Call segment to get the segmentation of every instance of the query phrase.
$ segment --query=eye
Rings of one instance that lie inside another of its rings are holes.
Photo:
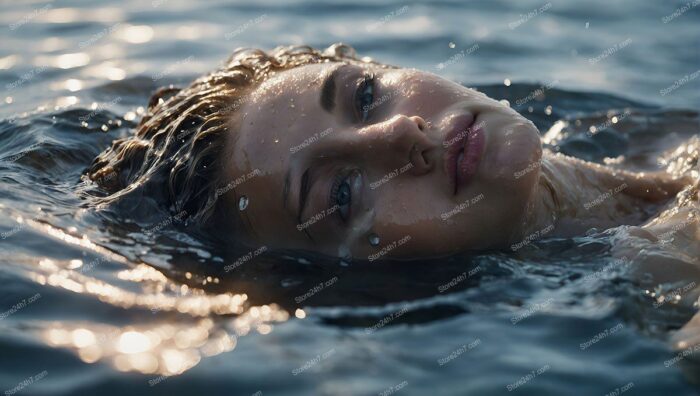
[[[359,178],[361,177],[359,171],[353,171],[349,172],[339,173],[332,184],[330,196],[330,207],[335,209],[343,222],[347,222],[351,216],[352,210],[351,211],[352,205],[353,188],[358,186],[360,182]]]
[[[358,120],[363,123],[367,122],[373,108],[375,84],[375,76],[372,74],[366,74],[356,89],[354,101]]]
[[[350,213],[350,209],[352,201],[352,190],[348,178],[340,176],[336,178],[332,186],[330,199],[331,203],[331,207],[336,207],[339,215],[344,222],[348,220]]]

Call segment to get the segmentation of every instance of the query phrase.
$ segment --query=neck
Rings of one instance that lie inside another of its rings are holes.
[[[539,181],[535,187],[520,233],[513,239],[544,235],[566,237],[583,234],[591,228],[608,228],[624,224],[641,224],[659,207],[653,204],[673,196],[678,189],[655,174],[640,174],[619,170],[561,155],[544,152],[541,165]]]

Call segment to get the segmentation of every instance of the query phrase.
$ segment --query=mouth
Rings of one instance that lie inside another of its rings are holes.
[[[450,186],[456,196],[459,190],[468,185],[476,173],[484,150],[485,142],[485,138],[482,123],[476,123],[478,115],[468,114],[462,114],[452,118],[451,127],[444,139],[443,146],[446,149],[443,156],[444,165],[444,169],[449,179]]]

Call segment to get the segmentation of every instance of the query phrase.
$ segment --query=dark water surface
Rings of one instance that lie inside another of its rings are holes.
[[[171,226],[179,221],[162,212],[139,222],[89,208],[81,176],[90,161],[116,138],[130,133],[156,87],[184,83],[213,68],[238,46],[274,47],[279,44],[306,44],[323,47],[340,40],[354,46],[359,54],[396,64],[428,70],[477,88],[497,99],[506,99],[544,132],[564,127],[550,142],[552,149],[598,162],[620,156],[619,164],[642,170],[660,169],[659,153],[699,134],[700,4],[679,2],[596,1],[434,2],[313,1],[195,2],[156,0],[116,2],[3,2],[0,15],[0,390],[6,394],[115,395],[129,394],[330,395],[638,394],[696,394],[700,373],[688,357],[676,362],[667,337],[693,315],[692,304],[655,304],[653,291],[627,280],[624,264],[611,258],[610,247],[618,230],[600,230],[572,239],[543,238],[511,254],[495,252],[425,263],[347,264],[287,252],[249,251],[225,252]],[[588,137],[590,127],[607,131]]]

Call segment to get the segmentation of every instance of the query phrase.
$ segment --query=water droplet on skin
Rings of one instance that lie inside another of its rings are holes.
[[[380,239],[378,235],[374,233],[373,233],[369,235],[368,240],[371,246],[378,246],[380,242]]]
[[[449,48],[455,48],[456,46],[457,45],[453,42],[451,42],[448,44]]]
[[[239,205],[239,210],[244,210],[247,208],[249,201],[247,197],[248,196],[242,196],[239,198],[238,207]]]

